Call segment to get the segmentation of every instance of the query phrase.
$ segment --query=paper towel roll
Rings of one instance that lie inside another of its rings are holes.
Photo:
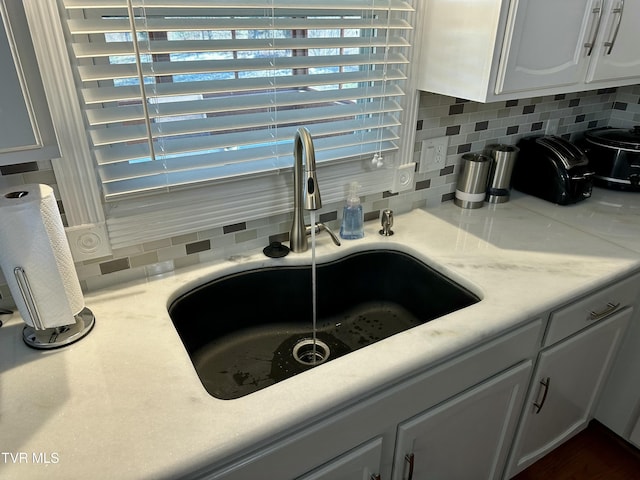
[[[26,323],[37,329],[58,327],[75,323],[75,317],[84,307],[84,299],[52,188],[46,185],[29,184],[0,191],[0,267],[4,274],[17,307]],[[34,301],[36,313],[43,325],[38,325],[31,311],[35,308],[24,299],[15,271],[20,268],[24,271]]]

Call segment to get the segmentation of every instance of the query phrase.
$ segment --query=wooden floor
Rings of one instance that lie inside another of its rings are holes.
[[[597,421],[592,421],[588,428],[516,476],[511,480],[640,480],[640,451],[624,441]]]

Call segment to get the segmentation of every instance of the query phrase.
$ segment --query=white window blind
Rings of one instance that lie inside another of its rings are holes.
[[[410,0],[246,0],[235,2],[216,0],[61,0],[71,43],[70,50],[105,199],[110,201],[153,193],[170,191],[287,168],[292,165],[292,141],[296,128],[306,125],[314,138],[318,163],[356,159],[396,150],[408,45],[407,34],[411,27],[405,16],[413,10]]]

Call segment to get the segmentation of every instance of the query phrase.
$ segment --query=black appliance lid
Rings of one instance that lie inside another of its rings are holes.
[[[600,146],[618,148],[626,150],[640,151],[640,124],[630,129],[621,129],[606,127],[585,132],[585,138],[592,143]]]

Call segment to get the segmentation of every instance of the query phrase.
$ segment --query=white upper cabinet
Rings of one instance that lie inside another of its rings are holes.
[[[0,0],[0,76],[0,145],[0,166],[51,159],[59,156],[58,144],[47,103],[34,50],[32,45],[27,23],[21,2]]]
[[[589,8],[593,0],[516,0],[511,3],[504,39],[495,92],[497,94],[534,90],[547,87],[574,85],[583,83],[588,64],[588,56],[583,53],[590,47],[585,47],[583,39],[588,38],[588,32],[594,29],[593,17]]]
[[[640,83],[640,58],[635,47],[640,39],[640,34],[634,24],[640,16],[640,1],[631,0],[426,0],[418,17],[420,37],[416,50],[420,62],[417,83],[421,90],[483,102],[556,94]]]
[[[587,82],[597,82],[611,80],[622,80],[631,79],[630,83],[637,83],[640,78],[640,56],[638,48],[640,33],[638,26],[640,19],[640,2],[636,0],[609,0],[602,14],[601,24],[602,34],[595,45],[592,62],[590,63]]]

